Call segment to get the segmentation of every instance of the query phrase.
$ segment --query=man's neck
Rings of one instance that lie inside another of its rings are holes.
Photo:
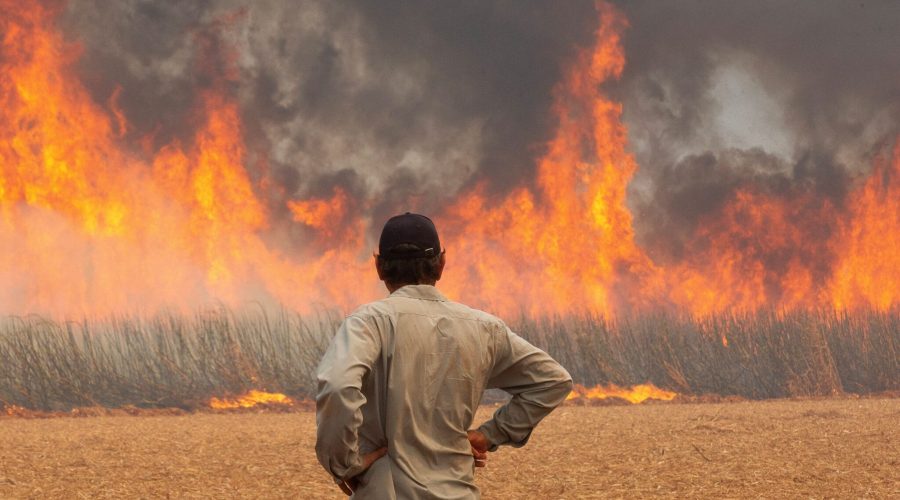
[[[401,284],[385,283],[386,288],[388,289],[389,293],[393,293],[397,290],[405,286],[410,285],[427,285],[434,286],[437,282],[424,282],[420,283],[405,283]]]

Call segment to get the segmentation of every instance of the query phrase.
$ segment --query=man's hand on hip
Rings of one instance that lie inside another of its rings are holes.
[[[470,430],[468,433],[468,439],[471,446],[475,467],[485,467],[487,459],[487,451],[489,447],[489,443],[485,435],[479,431],[475,430]]]
[[[344,493],[350,496],[355,492],[359,485],[359,481],[358,477],[367,471],[372,465],[376,461],[382,457],[387,453],[387,447],[383,447],[362,456],[362,461],[363,469],[359,474],[340,483],[339,485]]]

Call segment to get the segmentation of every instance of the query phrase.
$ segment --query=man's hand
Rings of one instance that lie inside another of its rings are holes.
[[[475,430],[470,430],[467,434],[471,446],[475,467],[485,467],[487,459],[487,452],[490,445],[485,435],[479,431]]]
[[[362,456],[362,461],[363,469],[359,474],[340,483],[339,485],[342,491],[349,496],[352,496],[353,492],[359,487],[359,481],[358,477],[371,467],[373,463],[382,457],[387,453],[387,447],[383,447]]]

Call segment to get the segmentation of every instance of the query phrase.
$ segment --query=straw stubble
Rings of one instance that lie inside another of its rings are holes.
[[[486,498],[713,497],[897,497],[900,493],[900,399],[866,399],[846,398],[712,404],[663,404],[591,407],[567,406],[557,410],[541,424],[526,447],[491,454],[486,468],[477,470],[477,482]],[[283,414],[209,414],[38,419],[0,418],[0,497],[7,498],[237,498],[343,498],[314,459],[315,419],[311,411]],[[481,408],[477,418],[486,419],[493,408]]]

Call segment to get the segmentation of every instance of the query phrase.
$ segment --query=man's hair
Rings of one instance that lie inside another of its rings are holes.
[[[409,258],[386,258],[380,255],[376,258],[385,282],[394,285],[425,284],[434,284],[439,278],[441,253],[432,256]],[[391,248],[395,252],[411,252],[422,251],[417,245],[401,244]]]

